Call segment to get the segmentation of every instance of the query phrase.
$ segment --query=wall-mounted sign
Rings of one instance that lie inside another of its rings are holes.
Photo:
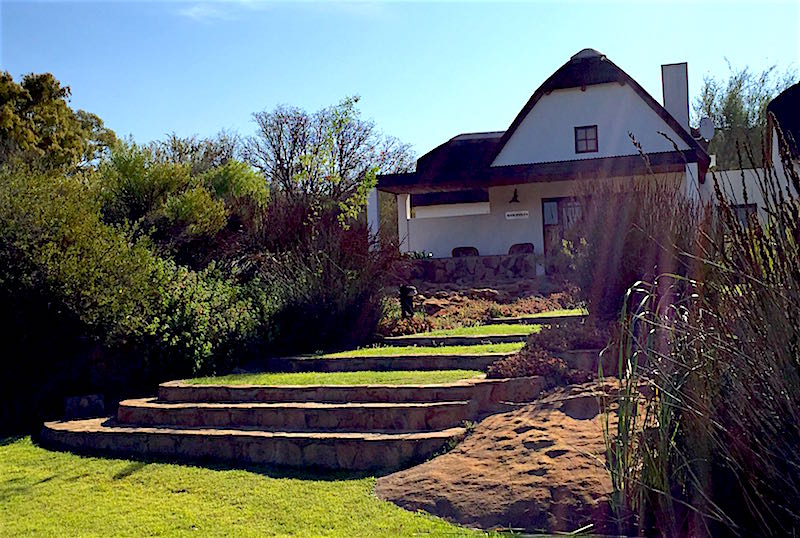
[[[529,219],[529,210],[519,210],[517,211],[510,211],[505,213],[506,220]]]

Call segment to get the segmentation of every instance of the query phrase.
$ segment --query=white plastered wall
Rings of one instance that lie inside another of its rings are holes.
[[[408,252],[412,250],[409,246],[409,224],[411,215],[410,204],[410,194],[399,194],[397,197],[398,223],[398,232],[399,248],[400,252]]]
[[[493,166],[585,159],[639,154],[628,135],[631,131],[645,153],[674,151],[673,144],[658,132],[666,132],[682,151],[689,147],[640,96],[628,84],[608,83],[586,87],[585,92],[578,88],[556,90],[540,99],[525,118],[494,161]],[[598,128],[598,152],[575,154],[574,127],[597,124]]]
[[[700,185],[700,197],[705,202],[716,203],[716,196],[714,190],[714,175],[720,184],[721,191],[728,200],[735,204],[757,204],[759,217],[763,220],[767,217],[764,205],[764,199],[760,184],[765,176],[764,169],[734,169],[709,171],[706,175],[705,182]],[[777,133],[773,131],[772,136],[772,149],[771,158],[775,174],[779,184],[786,188],[791,188],[795,196],[798,195],[791,186],[779,154]],[[800,173],[800,164],[796,161],[791,164]]]
[[[587,193],[591,187],[591,181],[563,181],[494,187],[489,189],[489,214],[430,218],[413,218],[406,221],[408,229],[408,250],[430,252],[437,258],[450,257],[453,249],[457,247],[476,247],[481,255],[500,255],[507,254],[511,246],[518,243],[533,243],[536,255],[544,252],[544,241],[542,211],[542,199],[573,196]],[[528,218],[507,220],[506,212],[528,211]],[[634,177],[614,178],[623,185],[634,181]],[[509,203],[516,188],[518,192],[519,203]],[[662,179],[669,177],[678,180],[683,174],[659,175]]]

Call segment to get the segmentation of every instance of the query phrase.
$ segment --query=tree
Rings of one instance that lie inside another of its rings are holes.
[[[59,169],[83,166],[96,162],[116,140],[115,134],[95,115],[81,110],[75,111],[69,107],[70,87],[61,85],[51,73],[25,75],[20,84],[16,83],[7,71],[0,75],[0,163],[21,162],[38,169]]]
[[[244,158],[264,175],[273,192],[279,192],[294,200],[323,197],[342,203],[363,188],[362,182],[372,170],[379,173],[403,172],[413,168],[414,158],[409,146],[392,137],[384,135],[377,130],[373,121],[362,119],[357,108],[358,97],[349,97],[334,105],[310,114],[300,108],[281,105],[272,110],[255,113],[253,117],[258,127],[255,135],[246,139],[243,146]]]
[[[235,249],[243,228],[254,228],[270,195],[262,177],[248,165],[232,158],[233,137],[226,135],[210,139],[180,138],[173,134],[164,141],[157,141],[141,147],[132,141],[119,141],[99,166],[96,181],[102,202],[102,216],[107,223],[133,225],[135,233],[148,234],[153,241],[178,262],[196,267],[203,267],[212,260],[224,257],[222,250]]]
[[[193,176],[224,165],[235,158],[240,142],[237,134],[223,130],[213,137],[200,139],[196,136],[180,137],[174,132],[167,136],[165,140],[151,142],[146,148],[149,152],[153,162],[180,164],[186,164],[190,166]]]
[[[792,84],[796,78],[796,72],[789,69],[779,74],[774,65],[759,73],[752,73],[747,66],[737,70],[728,63],[730,74],[726,81],[707,75],[700,93],[693,106],[694,118],[696,123],[703,117],[709,117],[713,120],[716,130],[708,149],[710,154],[715,154],[717,165],[720,169],[731,169],[740,166],[739,153],[737,149],[737,141],[741,148],[744,167],[749,165],[744,149],[747,145],[752,151],[757,165],[761,165],[761,150],[763,145],[766,127],[766,106],[775,96]]]

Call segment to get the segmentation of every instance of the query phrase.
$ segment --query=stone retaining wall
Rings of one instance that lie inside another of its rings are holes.
[[[473,379],[444,384],[418,385],[344,385],[294,386],[232,385],[205,385],[174,381],[159,385],[159,400],[165,402],[279,402],[283,401],[304,402],[439,402],[469,400],[479,413],[493,409],[496,404],[502,402],[527,402],[536,399],[544,386],[543,377],[528,377],[497,379]]]
[[[514,353],[482,353],[484,354],[398,355],[328,358],[312,356],[286,357],[271,359],[269,364],[271,371],[290,372],[326,372],[371,371],[446,370],[455,369],[478,370],[484,371],[494,362],[512,355]]]
[[[45,423],[41,433],[41,442],[46,446],[94,455],[99,453],[127,457],[164,458],[168,460],[216,461],[239,465],[247,464],[362,471],[373,470],[380,471],[393,470],[427,459],[452,439],[460,440],[467,433],[463,427],[437,431],[393,434],[375,433],[362,434],[327,432],[292,433],[241,429],[212,429],[124,426],[107,419],[87,419],[79,421]]]
[[[437,258],[410,260],[410,279],[434,283],[447,283],[465,281],[480,281],[495,279],[533,278],[537,276],[536,267],[536,255],[528,253],[523,254],[461,257],[457,258]]]

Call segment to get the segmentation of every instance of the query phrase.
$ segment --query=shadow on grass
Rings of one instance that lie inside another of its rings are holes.
[[[10,436],[0,437],[0,446],[6,446],[14,443],[25,438],[26,436],[17,435],[14,435]]]
[[[244,463],[238,464],[210,459],[188,459],[130,454],[123,455],[101,450],[79,450],[40,443],[38,439],[33,439],[34,444],[38,447],[45,450],[54,450],[65,453],[69,453],[82,458],[103,458],[112,461],[124,461],[129,462],[129,466],[116,473],[113,478],[117,480],[123,479],[139,471],[150,464],[162,464],[177,465],[189,468],[198,468],[216,471],[227,471],[238,470],[250,472],[271,478],[281,479],[291,479],[315,481],[336,481],[357,480],[370,477],[379,477],[387,475],[398,470],[387,471],[383,470],[361,471],[332,470],[319,467],[305,467],[301,468],[275,465],[264,465]],[[422,462],[410,462],[404,469]]]

